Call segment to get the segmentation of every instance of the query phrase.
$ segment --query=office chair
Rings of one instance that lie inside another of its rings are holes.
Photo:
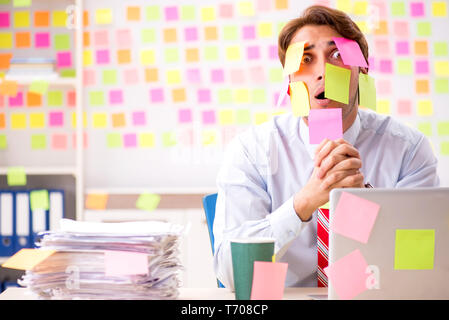
[[[213,194],[207,195],[203,197],[203,206],[205,213],[208,228],[211,246],[212,250],[212,254],[214,254],[214,245],[213,224],[215,216],[215,210],[217,197],[217,193]],[[218,287],[220,288],[224,288],[223,284],[218,280],[217,281]]]

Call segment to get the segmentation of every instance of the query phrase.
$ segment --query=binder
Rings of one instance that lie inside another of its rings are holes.
[[[14,227],[15,223],[14,218],[14,197],[13,192],[0,192],[0,256],[9,256],[14,254]]]
[[[60,190],[49,190],[49,200],[50,204],[49,211],[49,230],[54,231],[59,229],[59,224],[61,219],[65,217],[64,210],[64,191]]]
[[[19,191],[15,193],[15,209],[16,223],[14,240],[15,244],[15,252],[16,252],[23,248],[31,248],[33,244],[32,239],[30,235],[30,224],[31,218],[29,200],[30,202],[29,192],[25,191]]]

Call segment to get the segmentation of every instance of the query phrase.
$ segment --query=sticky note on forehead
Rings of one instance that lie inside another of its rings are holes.
[[[331,140],[335,140],[343,137],[342,120],[342,109],[338,108],[332,108],[328,109],[311,109],[309,115],[308,120],[309,130],[310,144],[319,144],[322,140],[326,138]]]
[[[309,114],[310,108],[309,95],[307,87],[303,81],[299,81],[295,82],[290,82],[290,95],[293,115],[297,117],[304,116],[308,116]]]
[[[356,41],[344,38],[338,37],[332,37],[339,51],[343,61],[345,65],[366,67],[367,69],[368,65],[361,50],[359,45]]]
[[[303,42],[298,42],[290,44],[286,51],[285,60],[284,64],[283,77],[287,76],[299,70],[303,54],[305,41],[301,41]]]
[[[326,63],[325,76],[325,97],[332,100],[346,104],[348,104],[349,100],[349,92],[350,86],[351,70],[340,67],[330,64]]]

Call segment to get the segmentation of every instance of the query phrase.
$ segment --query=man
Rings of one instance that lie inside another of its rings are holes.
[[[392,118],[358,108],[358,82],[359,72],[368,73],[366,68],[344,65],[339,52],[332,38],[341,37],[353,40],[358,43],[365,58],[368,62],[368,48],[366,40],[354,22],[344,12],[320,6],[314,6],[305,10],[302,16],[289,22],[279,36],[279,57],[284,66],[286,49],[290,44],[305,41],[304,52],[299,70],[290,75],[290,82],[303,81],[308,88],[310,107],[314,109],[342,108],[343,138],[335,141],[325,140],[318,145],[309,144],[308,117],[297,118],[290,113],[276,117],[270,122],[249,129],[235,138],[230,144],[217,178],[218,194],[214,226],[215,246],[214,266],[217,277],[226,287],[233,288],[232,263],[229,240],[238,237],[275,237],[275,252],[286,251],[280,261],[288,262],[289,266],[286,281],[286,286],[317,286],[317,209],[328,202],[330,191],[335,188],[363,188],[370,184],[374,187],[434,187],[439,185],[439,179],[436,172],[437,162],[429,143],[421,133],[398,122]],[[345,104],[324,98],[325,63],[331,64],[351,70],[349,103]]]

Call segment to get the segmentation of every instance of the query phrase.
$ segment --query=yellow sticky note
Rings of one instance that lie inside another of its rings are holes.
[[[359,76],[359,82],[360,106],[367,108],[368,108],[375,111],[376,109],[376,91],[375,82],[374,78],[373,78],[366,74],[360,73]]]
[[[293,115],[297,117],[304,116],[309,116],[310,106],[309,94],[305,83],[302,81],[298,81],[296,82],[290,82],[290,96]]]
[[[139,147],[145,148],[154,147],[155,145],[155,137],[153,133],[139,133],[138,136],[138,143]]]
[[[254,117],[254,121],[256,125],[264,123],[268,121],[269,120],[269,116],[268,112],[255,112]]]
[[[328,201],[327,203],[321,206],[320,208],[323,209],[329,209],[330,208],[330,204]]]
[[[85,66],[89,66],[93,64],[93,58],[92,51],[90,50],[83,50],[83,65]]]
[[[155,54],[154,50],[146,49],[140,51],[140,61],[142,65],[150,65],[155,64]]]
[[[258,36],[261,38],[269,38],[273,36],[273,24],[270,22],[263,22],[259,23],[257,28],[258,32]]]
[[[26,129],[26,114],[24,113],[15,113],[11,115],[11,128],[14,129]]]
[[[433,1],[432,4],[432,15],[435,17],[447,17],[447,6],[445,1]]]
[[[92,117],[93,121],[92,122],[93,128],[106,128],[107,126],[107,114],[105,113],[93,113]]]
[[[215,21],[216,19],[216,15],[215,8],[213,7],[203,7],[200,12],[201,20],[202,22],[206,22]]]
[[[181,83],[181,74],[180,70],[169,70],[166,72],[167,82],[169,84],[177,84]]]
[[[396,229],[395,246],[395,251],[394,270],[430,270],[434,268],[435,235],[435,230],[431,229]]]
[[[230,109],[231,110],[220,110],[218,115],[219,123],[219,124],[224,125],[230,125],[235,123],[235,114],[234,110]]]
[[[390,101],[388,100],[378,100],[376,106],[376,112],[380,114],[387,114],[385,115],[391,114]]]
[[[249,103],[250,99],[250,93],[248,89],[236,89],[235,91],[234,98],[234,102],[242,104]]]
[[[12,33],[8,32],[0,32],[0,49],[10,49],[12,48],[13,40]]]
[[[24,167],[8,167],[7,172],[7,182],[8,186],[25,186],[27,183],[27,178],[26,173]]]
[[[303,42],[298,42],[291,44],[290,45],[287,49],[285,57],[284,68],[283,73],[283,77],[285,77],[299,70],[303,54],[305,41],[301,41]]]
[[[56,10],[52,12],[52,26],[55,27],[66,27],[66,24],[68,20],[68,16],[66,12],[64,11],[58,10]]]
[[[3,263],[1,267],[22,270],[32,270],[36,266],[42,262],[57,251],[53,250],[41,249],[34,249],[24,248],[19,251],[8,259],[5,263]]]
[[[100,24],[98,25],[105,24],[111,24],[113,18],[112,9],[108,8],[105,8],[101,9],[97,9],[95,13],[95,18],[96,24]]]
[[[26,28],[30,26],[30,16],[29,11],[18,11],[14,12],[14,27],[17,28]]]
[[[237,5],[237,11],[239,15],[244,16],[253,16],[254,14],[254,6],[252,1],[239,1]]]
[[[368,13],[368,1],[355,1],[353,5],[353,13],[356,15],[367,15]]]
[[[431,100],[419,100],[417,104],[417,114],[420,116],[429,116],[433,115],[433,104]]]
[[[94,194],[92,193],[87,195],[85,205],[86,209],[98,210],[102,210],[106,209],[106,207],[108,199],[108,194]]]
[[[449,61],[435,61],[434,63],[434,67],[435,73],[437,76],[441,76],[445,77],[449,76]]]
[[[336,7],[337,9],[345,12],[346,13],[350,13],[352,9],[352,0],[336,0]]]
[[[30,113],[30,128],[33,129],[40,129],[45,127],[45,114],[43,113]]]
[[[141,210],[152,211],[156,209],[160,202],[161,198],[158,194],[148,193],[143,193],[145,194],[140,194],[136,202],[136,208],[141,209]]]
[[[213,145],[217,145],[217,135],[215,131],[211,130],[203,130],[202,133],[202,145],[207,146]]]
[[[226,59],[229,61],[233,61],[240,60],[240,47],[238,46],[230,46],[226,48]]]

